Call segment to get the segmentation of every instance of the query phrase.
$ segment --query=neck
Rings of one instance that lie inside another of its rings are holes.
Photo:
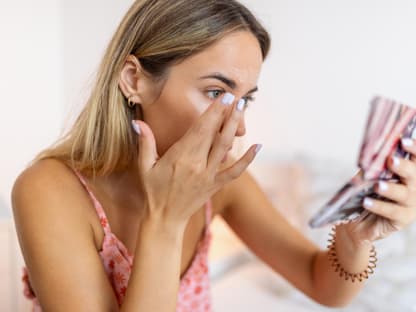
[[[141,197],[143,193],[141,185],[137,161],[134,161],[128,166],[122,170],[116,171],[106,176],[102,176],[97,178],[95,182],[101,187],[105,189],[107,193],[120,196],[122,194],[129,194],[129,196],[137,196]]]

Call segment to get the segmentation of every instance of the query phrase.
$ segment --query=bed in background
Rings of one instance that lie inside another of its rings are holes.
[[[310,311],[334,311],[315,303],[294,288],[253,255],[228,228],[224,222],[217,217],[213,222],[214,238],[210,256],[214,312],[235,311],[260,311],[264,312],[279,311],[297,312]],[[285,159],[251,164],[250,169],[276,207],[287,217],[292,224],[304,232],[306,236],[324,249],[330,228],[312,230],[307,225],[310,216],[321,207],[353,172],[354,168],[330,159],[320,160],[309,157],[296,157],[291,160]],[[335,311],[371,311],[383,312],[394,311],[407,312],[416,311],[416,225],[404,230],[376,243],[379,259],[375,274],[371,276],[363,290],[355,299],[350,306]]]

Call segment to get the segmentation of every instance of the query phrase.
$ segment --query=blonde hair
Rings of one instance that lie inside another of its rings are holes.
[[[118,86],[120,73],[129,54],[135,55],[144,69],[156,81],[163,80],[170,66],[202,50],[228,33],[239,30],[247,30],[254,34],[259,41],[263,56],[266,59],[270,46],[270,39],[267,32],[246,7],[234,0],[137,0],[127,12],[110,42],[98,70],[94,85],[85,106],[75,121],[71,129],[51,146],[38,154],[31,163],[48,158],[55,158],[76,169],[92,175],[105,175],[117,170],[123,170],[137,155],[137,137],[132,130],[131,121],[134,117],[134,111],[126,105],[126,100]]]

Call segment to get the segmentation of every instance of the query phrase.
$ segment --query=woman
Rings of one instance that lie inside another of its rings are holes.
[[[215,215],[222,217],[254,253],[301,291],[319,303],[329,306],[346,306],[362,287],[363,283],[352,283],[359,272],[368,272],[372,242],[414,221],[416,212],[416,163],[401,159],[396,167],[389,163],[391,169],[405,179],[403,184],[382,184],[377,191],[398,204],[373,200],[366,208],[375,214],[373,219],[337,226],[335,246],[331,254],[338,262],[345,279],[332,269],[328,251],[321,250],[290,225],[272,205],[246,170],[262,145],[252,145],[238,161],[226,156],[234,138],[245,134],[244,115],[246,106],[255,91],[262,63],[268,53],[270,43],[268,34],[249,11],[235,0],[138,0],[130,8],[110,43],[100,67],[95,85],[86,106],[67,135],[50,148],[40,153],[29,167],[20,174],[13,187],[12,198],[16,227],[27,268],[24,276],[27,296],[33,299],[35,308],[39,311],[211,311],[207,257],[211,236],[208,224]],[[407,149],[415,155],[416,149],[410,145]]]

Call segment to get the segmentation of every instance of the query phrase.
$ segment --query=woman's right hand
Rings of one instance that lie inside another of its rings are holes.
[[[232,145],[243,111],[238,109],[239,103],[235,103],[233,95],[227,93],[221,97],[217,98],[190,128],[181,139],[171,146],[160,159],[157,153],[156,144],[153,133],[148,125],[140,120],[133,121],[133,127],[138,131],[136,125],[139,125],[138,163],[139,173],[145,198],[146,216],[151,219],[156,218],[169,224],[185,226],[190,217],[214,194],[226,184],[239,177],[253,160],[256,154],[257,145],[251,146],[242,157],[231,166],[223,170],[219,170],[222,160]],[[228,113],[231,107],[232,113]]]

